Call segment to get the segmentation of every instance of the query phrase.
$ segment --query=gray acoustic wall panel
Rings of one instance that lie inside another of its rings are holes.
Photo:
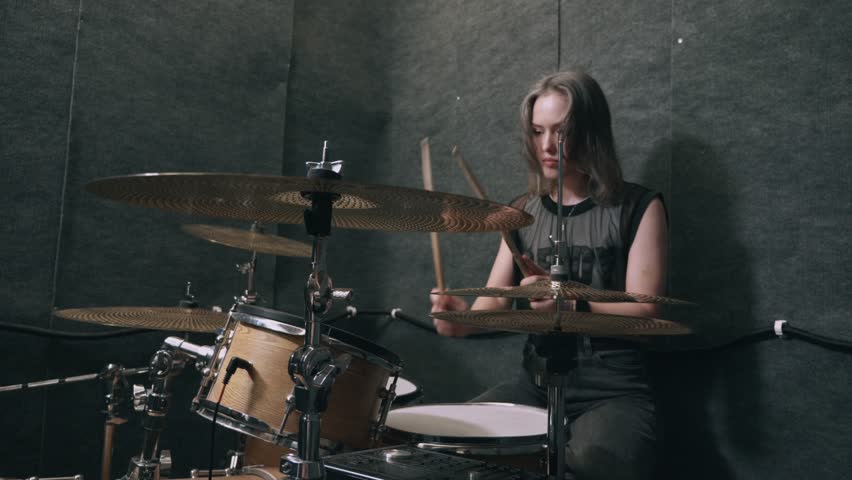
[[[184,6],[161,3],[108,7],[99,3],[3,6],[1,145],[5,201],[3,259],[8,319],[78,331],[103,329],[45,318],[51,307],[110,305],[171,305],[187,280],[194,280],[202,303],[227,305],[245,284],[232,265],[246,259],[245,253],[206,243],[178,232],[185,222],[246,225],[111,204],[82,192],[91,178],[144,171],[187,170],[304,174],[304,161],[318,161],[323,140],[330,140],[332,159],[346,159],[346,180],[420,188],[420,139],[430,136],[436,190],[472,194],[449,153],[457,144],[491,197],[505,203],[524,190],[516,107],[534,79],[560,68],[583,67],[599,79],[609,99],[626,178],[663,191],[670,212],[670,294],[700,302],[700,307],[667,311],[665,316],[689,323],[701,333],[691,340],[668,340],[651,345],[664,431],[659,478],[839,477],[850,468],[845,450],[851,430],[841,401],[848,396],[847,353],[796,340],[747,343],[714,349],[673,352],[721,343],[779,318],[830,337],[847,338],[849,256],[843,249],[849,222],[849,61],[845,51],[851,7],[835,0],[814,8],[795,2],[576,2],[556,0],[498,2],[452,0],[363,2],[250,2]],[[423,326],[368,313],[338,323],[403,357],[406,376],[423,388],[426,402],[462,401],[517,373],[523,335],[449,340],[430,333],[428,291],[435,283],[427,234],[337,230],[328,241],[328,270],[338,286],[355,288],[354,305],[364,312],[401,307]],[[6,396],[3,422],[20,434],[5,437],[2,476],[95,474],[101,423],[99,391],[82,386]],[[111,360],[134,366],[145,363],[164,335],[155,333],[97,342],[50,341],[6,333],[3,358],[20,366],[1,375],[0,384],[95,371]],[[180,377],[164,446],[172,448],[178,475],[190,467],[205,466],[209,424],[186,411],[199,379],[190,370]],[[445,279],[450,286],[482,286],[498,243],[495,234],[442,234]],[[300,315],[308,264],[304,259],[262,257],[258,285],[267,305]],[[121,426],[113,474],[120,475],[142,439],[139,424]],[[279,226],[286,237],[310,242],[301,225]],[[230,434],[218,434],[219,455],[233,443]],[[80,5],[83,13],[79,39],[75,35]],[[68,151],[66,194],[61,193]]]
[[[581,2],[561,0],[560,69],[583,69],[599,81],[607,96],[612,116],[617,148],[626,180],[636,182],[661,192],[668,199],[669,189],[670,155],[666,148],[670,143],[671,133],[671,3],[656,0],[648,2]]]
[[[4,2],[0,8],[0,132],[0,239],[0,301],[4,305],[0,320],[42,327],[48,326],[54,293],[55,263],[66,164],[69,100],[71,95],[79,5],[77,0],[47,4],[34,4],[27,2]],[[0,461],[0,475],[24,475],[37,473],[40,453],[44,391],[6,393],[0,396],[0,421],[4,426],[17,425],[21,435],[4,435],[0,443],[0,450],[18,452],[15,466]],[[0,385],[14,384],[46,378],[46,366],[43,360],[48,342],[20,334],[5,331],[0,337],[0,359],[6,367],[0,377]]]
[[[483,2],[442,1],[438,2],[371,2],[367,5],[338,2],[298,5],[294,45],[294,59],[288,103],[284,174],[303,175],[303,161],[317,161],[322,140],[330,136],[334,159],[345,159],[344,178],[353,181],[422,188],[419,140],[430,136],[435,190],[472,195],[450,153],[457,144],[492,197],[505,203],[523,190],[525,182],[519,161],[518,104],[532,80],[555,68],[556,6],[550,2],[521,2],[496,9]],[[362,311],[386,311],[398,307],[418,320],[425,329],[380,315],[363,315],[338,323],[397,353],[405,363],[403,375],[422,386],[428,401],[462,401],[513,373],[518,364],[521,336],[512,336],[493,341],[449,339],[436,336],[430,329],[428,293],[435,282],[430,253],[429,236],[423,233],[400,233],[336,230],[328,240],[328,270],[337,286],[356,288],[353,304]],[[447,282],[454,286],[483,285],[499,241],[495,234],[447,234],[441,236]],[[285,310],[301,309],[301,294],[307,274],[306,262],[298,259],[279,259],[276,305]],[[523,26],[542,14],[547,18],[544,29],[526,30]],[[282,232],[304,239],[301,227],[281,227]],[[342,313],[343,304],[336,304],[329,317]],[[504,175],[509,169],[519,174]],[[458,374],[445,375],[451,369]]]
[[[389,30],[392,121],[384,140],[392,174],[384,181],[397,185],[422,187],[420,140],[429,136],[435,190],[474,196],[450,152],[457,145],[489,196],[498,201],[507,202],[524,191],[527,177],[520,159],[518,105],[533,81],[556,67],[557,10],[554,2],[508,2],[496,8],[489,2],[450,1],[442,2],[417,2],[393,8],[393,25]],[[423,386],[427,402],[465,401],[518,372],[523,337],[519,335],[490,339],[448,339],[397,321],[381,332],[381,341],[402,353],[406,362],[405,374]],[[377,278],[386,289],[386,299],[430,326],[428,292],[435,284],[429,237],[423,233],[392,236],[387,259]],[[484,286],[500,239],[495,233],[475,234],[453,233],[440,236],[445,281],[450,287]]]
[[[387,58],[382,54],[388,47],[382,43],[380,35],[384,22],[382,9],[372,7],[374,2],[360,1],[356,2],[335,1],[319,3],[303,2],[297,4],[294,34],[293,66],[290,79],[284,154],[282,173],[289,176],[305,176],[307,162],[318,162],[322,159],[323,145],[327,140],[329,160],[344,160],[343,175],[344,180],[376,184],[375,171],[383,166],[380,162],[380,135],[387,123],[389,98],[386,85]],[[382,257],[383,248],[372,231],[334,230],[328,241],[328,271],[336,286],[343,287],[367,287],[363,271]],[[303,290],[311,267],[308,259],[279,257],[275,304],[280,309],[302,316],[304,307]],[[310,243],[312,239],[303,225],[283,225],[278,228],[283,236]],[[368,292],[359,288],[355,299],[366,296]]]
[[[851,304],[842,291],[849,283],[849,256],[845,246],[852,203],[849,187],[849,137],[844,131],[850,123],[848,82],[851,61],[840,45],[849,35],[850,6],[843,2],[830,2],[817,9],[794,1],[765,3],[724,2],[707,5],[676,1],[673,11],[672,74],[672,290],[703,305],[690,318],[703,332],[702,339],[720,342],[782,318],[796,326],[833,337],[849,338],[848,315]],[[705,402],[709,416],[703,428],[712,433],[717,463],[735,472],[735,478],[762,476],[796,478],[818,465],[827,478],[849,468],[849,459],[842,451],[851,436],[837,431],[838,421],[849,431],[848,422],[838,408],[836,386],[844,383],[850,370],[825,371],[848,362],[824,349],[781,343],[771,346],[753,346],[708,357],[706,381],[713,385]],[[705,462],[690,462],[689,432],[669,443],[675,448],[671,457],[683,459],[678,476],[695,476]],[[681,407],[667,424],[683,426],[692,407]],[[800,425],[809,425],[813,433],[790,443]],[[776,457],[782,448],[797,452],[785,458]],[[796,419],[788,426],[777,422],[779,418]],[[832,435],[833,442],[818,441],[822,435]]]
[[[46,251],[32,255],[48,264],[40,269],[31,263],[31,275],[52,276],[55,245],[59,237],[56,290],[48,289],[39,306],[45,317],[51,308],[102,306],[174,306],[182,296],[186,281],[192,281],[202,307],[228,306],[246,287],[246,280],[233,266],[249,259],[250,253],[220,246],[186,235],[179,226],[186,223],[210,223],[248,227],[250,223],[193,217],[111,203],[84,192],[84,186],[96,178],[134,173],[175,171],[280,173],[294,2],[215,2],[202,5],[181,5],[165,2],[109,4],[85,1],[56,12],[50,28],[37,14],[28,20],[19,7],[12,28],[3,32],[11,38],[9,71],[20,72],[8,80],[19,106],[14,120],[18,125],[3,166],[28,164],[35,155],[17,146],[21,141],[37,142],[42,149],[55,143],[56,151],[37,159],[43,164],[54,157],[56,171],[40,170],[45,179],[28,183],[19,177],[12,205],[45,210],[38,220],[53,226],[34,243],[22,235],[13,238],[7,258],[19,263],[14,250],[34,247]],[[95,382],[52,389],[43,401],[35,403],[41,418],[14,414],[3,424],[22,434],[2,451],[3,475],[98,475],[104,416],[100,387]],[[97,372],[110,362],[132,367],[145,365],[167,333],[152,333],[131,337],[94,341],[44,340],[28,337],[15,361],[40,367],[30,380]],[[207,466],[211,424],[188,411],[200,378],[190,365],[175,382],[172,412],[160,446],[173,450],[175,474],[187,476],[190,468]],[[118,428],[112,475],[124,474],[131,455],[139,454],[143,432],[136,418]],[[222,466],[225,448],[234,448],[234,435],[219,429],[215,465]],[[41,325],[71,331],[105,330],[93,326],[55,319]],[[31,84],[47,91],[40,110],[24,104]],[[274,277],[274,261],[261,259],[257,283],[269,284]],[[46,129],[51,96],[55,96],[58,128]],[[28,43],[44,51],[45,65],[34,62]],[[66,148],[69,152],[66,191],[61,190]],[[212,344],[212,335],[191,335],[197,343]],[[25,200],[44,196],[43,189],[51,194],[35,207]],[[79,33],[75,38],[78,6],[82,11]],[[54,36],[43,41],[27,31]],[[35,391],[17,398],[35,398]],[[66,135],[70,110],[70,139]],[[3,376],[2,385],[14,379]]]

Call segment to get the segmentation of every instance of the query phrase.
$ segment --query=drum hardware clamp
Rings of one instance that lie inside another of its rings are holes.
[[[139,456],[132,457],[129,463],[128,472],[120,480],[159,480],[161,475],[171,464],[169,451],[163,451],[158,458],[159,439],[166,423],[166,418],[171,402],[171,387],[174,379],[184,368],[187,355],[164,342],[162,347],[155,352],[150,361],[150,374],[151,386],[150,390],[138,392],[138,396],[134,400],[137,408],[143,411],[142,425],[144,429],[143,447]]]

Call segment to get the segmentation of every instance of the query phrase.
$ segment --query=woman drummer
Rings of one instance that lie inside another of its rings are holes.
[[[513,233],[529,274],[524,277],[514,263],[510,248],[502,241],[487,283],[488,287],[527,285],[550,278],[548,274],[555,253],[550,238],[557,238],[558,141],[563,141],[564,162],[562,182],[564,247],[559,254],[569,268],[571,279],[598,288],[656,295],[665,294],[667,259],[667,217],[661,194],[623,180],[613,138],[609,108],[602,89],[592,77],[582,72],[560,72],[545,77],[536,83],[521,104],[523,151],[530,177],[528,192],[512,203],[533,216],[536,222]],[[575,478],[628,479],[650,478],[654,469],[657,426],[655,403],[647,378],[642,354],[636,342],[587,335],[529,336],[524,349],[524,375],[487,391],[472,401],[497,401],[547,407],[547,388],[535,385],[534,375],[543,371],[546,357],[557,357],[571,364],[565,397],[568,443],[566,465]],[[593,303],[578,301],[575,306],[578,311],[646,317],[658,316],[657,305],[634,303]],[[460,297],[431,295],[432,312],[467,310],[469,305]],[[477,331],[472,327],[435,318],[435,327],[442,336],[465,336]],[[513,308],[510,298],[478,297],[470,308],[474,310],[496,310]],[[554,299],[531,299],[516,306],[541,311],[555,311]]]

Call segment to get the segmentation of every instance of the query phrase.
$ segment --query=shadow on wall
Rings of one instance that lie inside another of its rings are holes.
[[[736,214],[736,177],[727,170],[711,147],[699,139],[674,133],[674,141],[658,144],[646,165],[671,158],[672,184],[668,206],[670,218],[670,295],[695,302],[699,306],[670,308],[664,313],[664,318],[682,322],[693,328],[694,336],[654,340],[651,344],[650,365],[658,393],[663,442],[659,478],[705,478],[709,479],[734,478],[737,468],[729,464],[723,452],[729,447],[749,456],[760,453],[759,419],[738,418],[737,411],[744,411],[743,402],[761,404],[759,359],[755,350],[727,344],[756,326],[750,308],[753,298],[753,283],[748,253],[738,233]]]

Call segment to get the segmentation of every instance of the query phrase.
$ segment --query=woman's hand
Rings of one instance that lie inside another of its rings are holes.
[[[430,300],[432,304],[431,313],[435,313],[449,311],[465,311],[469,309],[468,304],[460,297],[431,293]],[[434,318],[433,322],[438,334],[445,336],[466,336],[472,333],[479,331],[480,329],[454,322]]]
[[[550,277],[549,273],[537,264],[525,254],[522,258],[530,275],[525,277],[520,281],[520,285],[523,286],[543,281],[550,282]],[[533,310],[540,311],[555,311],[555,300],[551,298],[529,298],[530,306]]]

